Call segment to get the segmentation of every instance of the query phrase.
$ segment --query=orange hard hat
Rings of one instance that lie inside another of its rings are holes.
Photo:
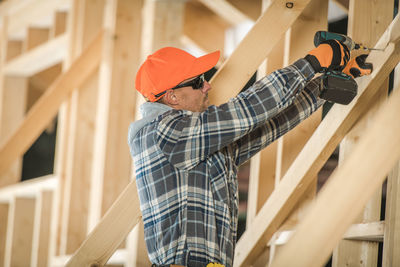
[[[220,55],[219,51],[207,54],[198,58],[180,49],[172,47],[164,47],[149,55],[138,71],[136,77],[135,86],[138,91],[151,102],[157,101],[161,96],[157,97],[155,96],[169,89],[174,87],[183,81],[190,78],[195,77],[209,70],[217,64]]]

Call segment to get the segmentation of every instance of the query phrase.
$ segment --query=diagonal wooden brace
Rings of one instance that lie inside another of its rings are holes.
[[[372,51],[366,61],[374,63],[374,70],[372,74],[360,79],[359,88],[359,94],[350,105],[346,106],[335,105],[327,115],[291,166],[284,177],[281,182],[261,209],[254,221],[254,222],[242,236],[237,245],[236,249],[234,266],[243,266],[251,264],[254,259],[266,248],[267,243],[274,233],[282,223],[309,185],[312,180],[317,174],[331,154],[345,135],[363,113],[368,110],[370,101],[373,101],[374,95],[378,87],[386,78],[392,70],[399,63],[400,57],[398,47],[398,43],[388,43],[386,42],[398,39],[399,17],[398,15],[382,36],[378,42],[377,47],[386,47],[385,51]]]

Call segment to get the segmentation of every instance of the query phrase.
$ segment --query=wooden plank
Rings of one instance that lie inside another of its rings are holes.
[[[69,101],[70,109],[70,116],[68,138],[67,142],[68,148],[66,152],[65,180],[64,195],[62,212],[60,246],[60,254],[70,254],[74,252],[86,238],[88,231],[88,219],[93,156],[95,127],[97,112],[97,101],[98,97],[99,77],[99,72],[97,68],[78,89],[73,92]],[[90,41],[102,27],[103,23],[105,0],[91,1],[75,0],[73,3],[73,11],[71,14],[71,27],[70,52],[69,57],[73,58],[81,52],[90,42]],[[100,58],[103,50],[100,51]]]
[[[186,36],[194,42],[203,50],[207,52],[213,52],[217,50],[221,50],[221,55],[223,55],[225,40],[225,31],[230,26],[225,21],[198,2],[193,1],[189,1],[185,3],[184,12],[184,16],[183,31]],[[204,33],[207,32],[207,38],[204,38]]]
[[[240,0],[228,0],[229,4],[230,3],[249,18],[254,21],[256,21],[262,13],[262,10],[263,0],[248,0],[244,1]]]
[[[34,197],[43,190],[53,190],[57,187],[58,183],[58,177],[53,175],[48,175],[46,176],[40,177],[33,179],[28,180],[15,184],[6,187],[0,188],[0,203],[7,203],[11,202],[14,198],[16,196],[30,197],[32,198]]]
[[[379,242],[383,242],[383,236],[385,228],[385,222],[383,221],[377,221],[379,222],[360,223],[351,225],[344,235],[343,234],[343,239],[356,240],[362,241]]]
[[[232,25],[236,25],[247,21],[251,21],[251,18],[247,16],[247,15],[243,13],[228,1],[226,0],[199,0],[200,2],[222,18],[228,22]]]
[[[7,13],[10,17],[8,31],[8,35],[12,38],[20,38],[25,35],[25,30],[30,26],[40,26],[42,27],[47,26],[47,27],[51,26],[53,17],[55,11],[59,9],[67,9],[70,5],[70,0],[43,0],[39,1],[35,0],[26,0],[15,8],[10,9]]]
[[[43,191],[38,194],[36,202],[35,212],[34,219],[34,228],[32,246],[32,254],[30,266],[32,267],[43,266],[48,266],[49,250],[48,251],[49,243],[49,237],[50,232],[49,231],[51,215],[51,207],[53,199],[53,191]]]
[[[5,59],[6,62],[18,56],[22,53],[23,47],[23,42],[20,40],[8,40],[7,49]]]
[[[389,99],[376,113],[368,130],[360,140],[347,160],[333,175],[321,192],[305,220],[301,222],[294,235],[270,267],[287,266],[321,266],[326,261],[334,247],[374,193],[378,187],[382,185],[386,175],[400,157],[400,124],[397,119],[397,115],[400,111],[400,91],[394,93]],[[382,132],[383,127],[387,131]]]
[[[57,11],[55,12],[54,21],[51,29],[50,36],[53,38],[65,33],[66,29],[67,19],[68,13],[65,11]]]
[[[296,160],[289,169],[279,185],[272,194],[260,211],[255,220],[252,227],[243,234],[237,245],[235,257],[235,266],[241,266],[247,262],[249,258],[254,258],[261,252],[265,245],[290,211],[315,176],[348,130],[349,130],[360,115],[369,108],[369,102],[374,96],[376,86],[379,86],[398,62],[400,57],[396,49],[396,45],[392,43],[387,44],[384,40],[388,40],[386,34],[392,35],[391,31],[386,31],[378,43],[378,47],[386,47],[385,52],[377,51],[371,52],[368,60],[374,64],[374,72],[370,75],[360,79],[359,90],[359,94],[352,103],[346,106],[335,105],[333,107],[300,153]],[[396,29],[398,25],[398,16],[388,28]]]
[[[4,265],[5,257],[6,237],[7,233],[8,221],[9,207],[9,203],[0,203],[0,265],[2,266]]]
[[[392,170],[389,175],[387,185],[386,211],[385,216],[386,228],[385,228],[383,248],[383,261],[382,266],[387,267],[392,266],[396,266],[400,264],[400,213],[399,209],[400,205],[400,163],[398,162]]]
[[[0,149],[0,173],[3,173],[13,162],[17,158],[25,152],[34,141],[53,118],[56,114],[60,105],[68,96],[72,90],[82,84],[85,80],[99,65],[102,48],[103,32],[100,32],[97,36],[84,52],[73,63],[70,69],[61,75],[28,113],[24,121],[18,129]]]
[[[0,86],[0,145],[3,145],[17,128],[24,119],[25,115],[28,87],[28,80],[24,77],[2,76],[2,83]],[[7,170],[0,174],[0,187],[16,183],[21,180],[22,168],[22,155],[19,156]]]
[[[372,48],[379,38],[391,22],[394,7],[391,0],[381,1],[377,2],[372,0],[364,1],[356,0],[352,0],[350,4],[348,33],[354,40]],[[378,244],[370,242],[358,242],[342,240],[334,251],[332,262],[332,266],[337,267],[355,264],[359,262],[363,262],[363,266],[368,266],[375,267],[378,260]],[[368,114],[363,119],[363,123],[360,123],[350,131],[340,144],[339,165],[351,154],[354,146],[358,141],[361,136],[365,133],[369,119]],[[355,222],[362,223],[376,221],[380,220],[382,190],[378,189],[366,206],[364,211]],[[387,98],[389,81],[388,78],[377,91],[381,92],[375,97],[374,108],[378,108],[380,104]]]
[[[253,27],[231,55],[210,81],[213,88],[209,94],[210,102],[214,104],[220,104],[226,102],[230,96],[237,94],[252,76],[258,67],[287,30],[304,9],[310,0],[302,0],[292,1],[294,5],[293,8],[286,8],[286,1],[280,0],[275,0],[269,5],[264,13],[257,21]],[[272,27],[269,25],[277,25]]]
[[[136,96],[135,92],[132,88],[132,78],[140,65],[141,19],[142,1],[121,0],[112,1],[106,5],[106,16],[105,27],[107,31],[103,53],[100,73],[98,103],[99,107],[97,115],[94,143],[94,154],[92,171],[90,208],[88,218],[89,230],[92,230],[129,182],[131,174],[131,161],[129,149],[126,143],[126,136],[129,125],[134,119]]]
[[[44,44],[39,46],[34,49],[15,58],[5,65],[4,73],[8,75],[27,76],[31,76],[48,68],[63,61],[66,55],[68,41],[66,33],[60,36],[49,41]]]
[[[136,181],[132,180],[114,203],[101,220],[99,224],[92,231],[80,247],[69,260],[66,266],[101,266],[105,264],[120,244],[137,223],[141,220],[141,213],[139,207],[139,200],[137,194]]]
[[[14,201],[12,202],[9,216],[13,218],[7,222],[12,227],[8,227],[6,250],[5,267],[22,266],[30,266],[30,261],[32,246],[33,226],[34,220],[35,202],[35,198],[16,197]]]
[[[25,39],[24,47],[24,51],[28,51],[34,48],[43,44],[49,40],[49,35],[50,31],[49,28],[29,27],[27,31],[27,35]]]

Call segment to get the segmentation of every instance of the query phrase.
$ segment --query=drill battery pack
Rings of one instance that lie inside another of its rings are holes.
[[[355,80],[350,76],[339,71],[328,71],[324,73],[321,82],[321,87],[322,89],[320,94],[320,98],[324,99],[330,102],[337,103],[345,105],[349,104],[354,98],[357,94],[358,86]]]

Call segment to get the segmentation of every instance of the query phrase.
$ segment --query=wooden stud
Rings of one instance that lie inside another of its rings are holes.
[[[65,33],[66,29],[67,17],[68,13],[65,11],[56,11],[55,13],[53,25],[51,29],[50,35],[52,39],[53,38],[56,37]]]
[[[249,18],[254,21],[258,19],[262,12],[263,0],[248,0],[244,1],[240,0],[228,0],[229,4],[230,3],[241,12],[247,16]]]
[[[275,45],[282,37],[283,35],[304,9],[311,0],[302,0],[294,1],[293,8],[286,8],[286,1],[280,0],[274,0],[268,7],[261,17],[257,21],[253,27],[228,59],[224,62],[223,66],[219,69],[210,82],[213,88],[209,94],[210,102],[214,104],[220,104],[228,101],[229,97],[238,93],[251,77],[259,66]],[[270,25],[276,25],[276,27],[270,27]]]
[[[63,194],[61,216],[60,251],[61,255],[70,254],[74,252],[84,240],[88,232],[87,226],[88,222],[89,205],[93,154],[94,143],[93,139],[97,108],[98,88],[98,83],[99,73],[97,69],[90,74],[78,90],[73,92],[69,101],[70,114],[69,115],[67,139],[67,145],[65,167],[65,183],[63,189]],[[74,0],[72,6],[69,34],[70,37],[69,60],[72,60],[81,54],[95,36],[101,29],[103,22],[104,6],[105,0],[93,1]],[[98,56],[101,57],[102,49]]]
[[[248,16],[243,13],[238,9],[226,0],[199,0],[202,4],[206,6],[215,13],[228,22],[232,25],[236,25],[251,20]]]
[[[235,266],[241,266],[260,253],[265,246],[264,244],[269,240],[278,225],[283,221],[307,187],[343,137],[346,132],[350,129],[356,120],[363,112],[369,108],[369,102],[374,96],[374,88],[382,83],[384,79],[399,61],[400,57],[396,50],[396,44],[386,42],[391,39],[387,35],[394,39],[398,38],[399,22],[397,17],[382,36],[377,46],[379,47],[386,48],[384,52],[378,51],[372,51],[368,60],[374,64],[374,72],[369,76],[363,78],[359,85],[359,95],[354,99],[352,103],[346,106],[334,106],[328,114],[287,172],[282,181],[272,194],[260,211],[253,223],[254,227],[249,228],[242,236],[237,245],[235,257]]]
[[[39,46],[48,41],[49,37],[50,30],[47,28],[42,28],[30,27],[27,32],[27,36],[25,40],[24,47],[24,51],[28,51],[38,46]]]
[[[66,266],[70,267],[77,266],[101,266],[105,264],[120,244],[134,227],[141,219],[141,215],[139,207],[139,200],[137,194],[136,181],[133,179],[125,189],[93,230],[79,248],[69,260]]]
[[[5,257],[6,237],[8,224],[9,204],[7,203],[0,203],[0,266],[4,266]]]
[[[5,60],[6,62],[11,60],[20,55],[21,55],[23,48],[23,42],[20,40],[8,40],[7,49],[7,53],[5,57]]]
[[[68,40],[66,35],[64,34],[41,45],[20,56],[15,58],[9,62],[5,66],[4,73],[10,75],[27,76],[31,76],[48,68],[63,61],[66,57],[67,45]]]
[[[222,19],[213,13],[199,2],[189,1],[185,3],[184,16],[183,30],[185,35],[199,46],[203,50],[207,52],[213,52],[217,50],[221,50],[221,55],[223,55],[225,39],[225,31],[229,25]],[[207,38],[204,38],[204,33],[207,32]]]
[[[390,23],[393,12],[393,8],[392,1],[379,1],[381,2],[352,0],[350,5],[348,34],[352,37],[354,41],[361,43],[369,47],[373,47],[377,41],[379,36],[384,32]],[[375,267],[378,259],[378,244],[370,242],[358,242],[342,240],[333,253],[332,266],[337,267],[348,265],[354,263],[363,262],[363,266],[368,266]],[[351,154],[354,146],[362,135],[365,134],[367,126],[369,120],[368,116],[364,116],[363,123],[358,123],[348,134],[340,144],[339,165],[347,159]],[[362,223],[371,222],[380,220],[381,201],[382,190],[378,189],[371,200],[368,203],[363,213],[358,218],[355,222]],[[380,104],[387,98],[389,80],[387,79],[377,91],[380,93],[375,97],[374,108],[378,108]]]
[[[4,266],[6,267],[21,266],[28,266],[30,265],[32,246],[33,226],[35,207],[35,198],[17,197],[11,204],[9,216],[7,233],[6,254]]]
[[[26,104],[28,84],[27,78],[21,77],[3,76],[3,83],[0,87],[0,126],[0,146],[4,146],[5,143],[19,127],[20,123],[24,120],[26,108]],[[14,164],[8,166],[8,169],[4,169],[0,174],[0,187],[3,186],[19,182],[21,180],[22,166],[22,154],[14,158],[19,160],[11,162]]]
[[[271,267],[286,266],[321,266],[326,261],[334,247],[374,193],[383,182],[387,174],[400,157],[400,123],[395,123],[397,115],[400,111],[400,91],[394,93],[389,99],[376,113],[368,130],[360,140],[347,160],[333,175],[321,192],[305,220],[301,222],[292,238],[273,262]],[[383,127],[387,131],[382,132]]]
[[[53,198],[53,191],[44,191],[39,193],[36,202],[35,212],[34,219],[34,227],[32,247],[32,254],[30,266],[34,267],[41,266],[48,266],[48,260],[49,256],[48,252],[49,240],[49,232],[51,213],[51,206]]]
[[[28,113],[24,121],[18,129],[0,149],[0,174],[4,172],[16,158],[24,153],[44,129],[56,114],[61,104],[67,97],[73,89],[81,85],[84,81],[99,65],[102,43],[103,33],[101,32],[93,41],[82,55],[73,62],[70,69],[61,75]]]
[[[94,155],[92,169],[91,194],[89,214],[89,230],[92,230],[129,182],[131,174],[131,160],[129,148],[126,142],[127,130],[135,115],[136,94],[132,86],[132,80],[139,66],[141,53],[140,48],[141,22],[140,18],[143,0],[115,0],[107,2],[105,27],[107,31],[105,40],[100,73],[97,120],[94,139]]]
[[[383,260],[382,267],[396,266],[400,264],[400,213],[399,209],[400,205],[400,163],[398,162],[390,173],[388,179],[387,185],[386,204],[386,209],[385,220],[386,224],[384,236],[383,249]]]

